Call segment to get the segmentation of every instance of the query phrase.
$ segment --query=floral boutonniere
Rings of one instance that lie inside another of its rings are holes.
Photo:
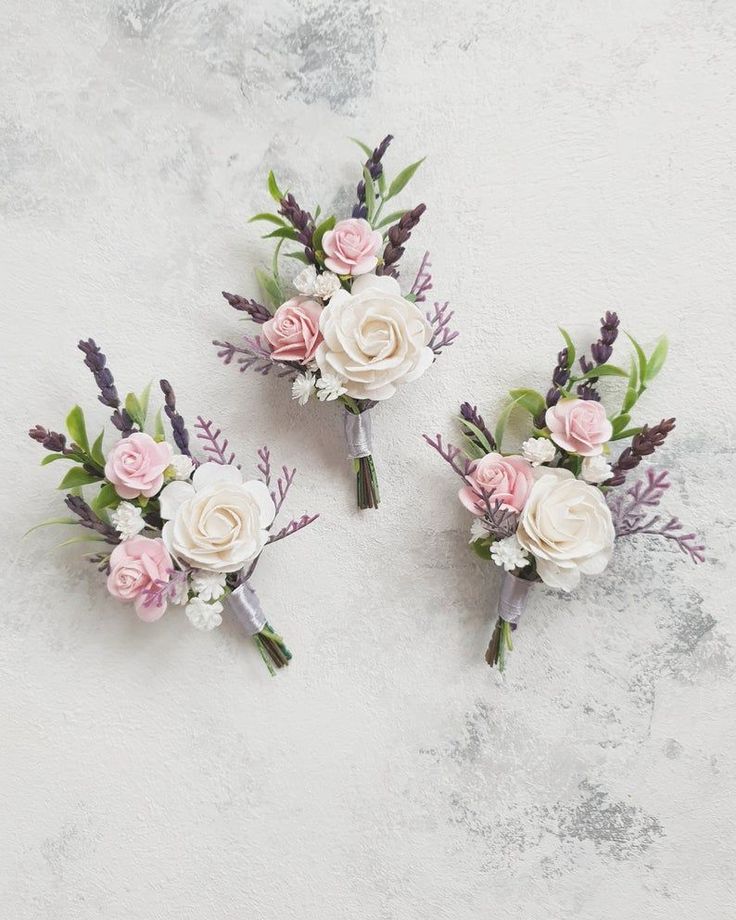
[[[292,398],[303,406],[313,397],[324,402],[338,402],[342,408],[348,457],[355,463],[358,507],[375,509],[379,503],[379,487],[372,454],[371,409],[394,395],[399,387],[419,378],[458,334],[449,325],[453,315],[447,303],[436,302],[430,311],[423,306],[432,287],[430,259],[426,253],[413,285],[404,291],[399,281],[399,264],[411,234],[424,213],[425,205],[396,209],[395,201],[421,164],[421,160],[404,168],[390,181],[384,172],[383,159],[392,138],[389,134],[374,150],[358,141],[366,157],[351,216],[325,215],[318,206],[313,213],[303,210],[291,193],[283,193],[271,172],[267,187],[277,206],[276,212],[256,214],[252,219],[276,225],[265,237],[277,240],[270,272],[258,272],[263,302],[223,292],[231,306],[262,327],[259,335],[244,335],[238,344],[215,340],[219,356],[227,365],[234,361],[243,370],[251,369],[265,375],[272,371],[292,381]],[[291,281],[291,291],[282,276],[282,255],[306,266]],[[283,246],[296,247],[284,253]]]
[[[219,626],[226,608],[253,639],[270,672],[287,665],[292,655],[266,618],[250,581],[264,549],[311,524],[319,515],[305,515],[277,530],[275,523],[297,471],[284,467],[273,480],[269,448],[258,450],[258,478],[249,479],[243,473],[220,430],[200,415],[193,428],[202,443],[203,457],[198,460],[191,454],[189,433],[177,408],[173,389],[166,380],[159,381],[164,398],[163,411],[171,426],[173,445],[167,440],[161,410],[151,420],[149,412],[150,385],[138,396],[131,392],[121,401],[105,356],[92,339],[78,342],[99,389],[99,401],[112,410],[111,419],[119,437],[105,447],[104,430],[91,442],[82,408],[75,406],[66,418],[67,435],[36,425],[28,434],[49,452],[41,464],[62,461],[72,464],[59,484],[71,515],[43,523],[81,526],[86,531],[65,543],[88,541],[100,544],[89,557],[106,576],[107,591],[120,602],[132,604],[139,619],[149,622],[160,619],[171,605],[183,608],[193,627],[208,631]]]
[[[576,349],[567,331],[561,330],[565,343],[553,372],[552,385],[545,395],[531,388],[514,389],[492,433],[475,406],[464,402],[459,410],[464,449],[445,442],[440,434],[425,438],[462,480],[458,498],[474,516],[470,543],[478,555],[503,569],[497,621],[486,656],[489,665],[504,668],[506,650],[512,650],[512,633],[525,609],[530,588],[536,581],[567,592],[577,587],[583,575],[602,574],[610,561],[616,539],[633,534],[646,534],[671,540],[696,563],[704,560],[704,546],[675,518],[663,518],[655,511],[670,484],[668,473],[647,470],[644,478],[629,486],[627,476],[658,448],[675,427],[675,418],[663,419],[655,425],[631,426],[631,414],[640,396],[661,370],[667,354],[667,339],[661,338],[650,355],[629,335],[635,351],[628,371],[609,362],[619,330],[619,316],[609,311],[601,321],[600,337],[575,366]],[[526,413],[530,422],[530,435],[517,452],[503,451],[504,432],[510,415],[516,408]],[[619,410],[608,413],[601,400],[600,383],[605,377],[627,380]],[[630,444],[614,458],[613,447],[620,440]]]

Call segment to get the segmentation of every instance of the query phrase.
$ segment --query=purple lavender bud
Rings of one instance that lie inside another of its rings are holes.
[[[389,276],[397,278],[399,274],[397,265],[405,250],[404,245],[409,239],[413,230],[426,210],[426,205],[421,204],[403,214],[399,221],[388,230],[388,241],[383,254],[383,264],[379,264],[375,274]]]
[[[163,379],[158,382],[165,398],[165,405],[164,410],[171,424],[174,440],[181,453],[187,456],[191,457],[189,446],[189,435],[182,417],[176,410],[176,401],[174,392],[172,387],[167,380]]]
[[[590,383],[586,382],[586,383],[578,385],[577,392],[578,397],[583,400],[601,402],[601,396],[597,391]]]
[[[461,403],[460,412],[461,418],[472,423],[484,436],[487,441],[491,451],[496,450],[496,443],[494,438],[477,409],[477,406],[473,406],[468,402]],[[485,450],[485,446],[479,442],[471,432],[468,437],[482,449]]]
[[[30,429],[28,433],[31,438],[41,444],[47,451],[60,453],[65,451],[66,447],[66,438],[64,434],[47,430],[43,426],[37,425],[32,429]]]
[[[248,313],[252,321],[259,324],[263,324],[272,318],[272,313],[265,306],[254,300],[245,298],[223,291],[222,295],[234,309],[240,311]]]

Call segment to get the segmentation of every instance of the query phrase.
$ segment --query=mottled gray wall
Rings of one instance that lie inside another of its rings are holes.
[[[734,98],[736,10],[727,0],[400,3],[383,0],[49,0],[44,4],[2,0],[0,139],[5,374],[2,702],[0,913],[9,920],[223,920],[390,920],[731,919],[735,814],[733,475]],[[111,602],[75,547],[51,552],[57,533],[20,537],[32,522],[61,513],[54,467],[38,470],[39,451],[21,433],[32,422],[57,425],[77,397],[94,407],[93,389],[73,345],[81,334],[101,339],[124,388],[164,373],[176,383],[182,411],[216,416],[246,460],[263,441],[300,467],[291,507],[322,511],[321,524],[264,557],[256,580],[265,602],[297,653],[292,670],[272,681],[234,627],[201,635],[175,614],[147,627]],[[419,440],[420,432],[448,428],[459,400],[469,396],[492,415],[508,386],[544,385],[558,346],[557,322],[587,340],[605,308],[620,308],[626,326],[650,344],[665,327],[673,337],[671,361],[641,405],[641,420],[676,414],[679,428],[661,457],[675,472],[668,507],[707,535],[708,563],[697,569],[667,544],[636,541],[621,546],[609,570],[570,597],[537,592],[503,678],[482,663],[498,578],[467,551],[467,516],[455,500],[452,476]],[[454,302],[464,338],[425,377],[375,413],[384,503],[379,513],[357,515],[335,413],[290,404],[280,383],[219,367],[208,342],[238,327],[219,290],[252,291],[252,269],[268,252],[245,219],[268,204],[262,182],[270,166],[308,202],[347,203],[357,176],[349,134],[376,140],[389,130],[397,135],[390,165],[429,155],[412,191],[429,205],[406,266],[432,248],[438,293]]]

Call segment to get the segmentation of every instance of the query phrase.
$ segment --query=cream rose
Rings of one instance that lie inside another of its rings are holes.
[[[165,487],[160,496],[160,514],[166,522],[161,533],[164,543],[173,556],[198,569],[224,573],[238,571],[259,554],[268,540],[268,530],[275,516],[274,504],[267,487],[260,481],[244,482],[241,472],[234,466],[210,462],[202,465],[194,472],[191,483],[176,481]]]
[[[360,399],[383,400],[395,395],[396,385],[417,379],[433,362],[434,354],[428,346],[432,333],[431,326],[417,306],[401,296],[399,284],[393,277],[364,275],[353,281],[351,293],[341,289],[334,294],[320,315],[320,327],[324,340],[317,350],[315,358],[322,374],[336,376],[341,379],[348,395]]]
[[[611,558],[615,534],[610,511],[600,490],[574,477],[572,473],[563,469],[538,468],[535,472],[536,479],[520,517],[516,535],[522,547],[534,556],[539,576],[545,584],[568,592],[580,583],[581,574],[599,574],[606,568]]]

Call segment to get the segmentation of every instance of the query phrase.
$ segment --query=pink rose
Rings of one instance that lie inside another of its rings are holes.
[[[155,600],[147,590],[161,587],[160,583],[168,584],[173,570],[173,563],[162,539],[136,536],[117,545],[113,550],[110,557],[110,573],[107,580],[108,592],[123,602],[134,601],[136,612],[139,618],[148,622],[156,620],[162,616],[167,606],[165,596],[160,595]]]
[[[477,460],[469,477],[478,490],[489,494],[491,502],[500,502],[503,508],[518,512],[522,511],[534,483],[534,471],[530,462],[518,455],[504,456],[494,451]],[[465,486],[459,492],[460,501],[475,515],[482,516],[486,509],[485,504],[472,486]]]
[[[585,457],[602,454],[602,446],[612,438],[612,426],[607,418],[604,407],[596,401],[573,398],[560,400],[557,404],[546,411],[545,421],[553,441],[566,451]]]
[[[366,220],[361,218],[350,218],[337,223],[334,228],[323,235],[322,246],[326,255],[325,264],[328,269],[340,275],[351,275],[355,276],[371,272],[376,267],[382,244],[382,236],[380,232],[374,231]]]
[[[323,308],[318,302],[307,297],[299,296],[287,301],[278,308],[273,318],[263,324],[263,334],[272,347],[272,357],[277,360],[307,363],[312,359],[322,339],[319,327],[319,318]]]
[[[130,499],[141,496],[152,497],[162,488],[164,480],[163,473],[172,462],[173,452],[169,444],[164,442],[158,443],[147,433],[134,433],[118,442],[109,453],[105,466],[105,476],[120,497]]]

